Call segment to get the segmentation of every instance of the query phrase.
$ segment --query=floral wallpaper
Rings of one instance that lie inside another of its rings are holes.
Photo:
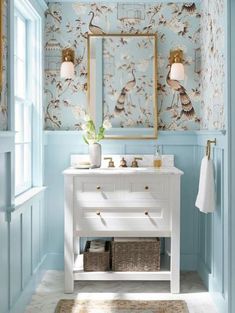
[[[3,30],[2,34],[3,34],[2,38],[3,44],[3,83],[2,92],[0,96],[0,131],[8,130],[7,129],[7,34],[7,0],[5,0],[3,4]]]
[[[225,97],[224,85],[225,77],[225,36],[224,32],[225,26],[225,0],[203,0],[202,3],[201,30],[201,89],[202,93],[201,110],[201,116],[203,116],[201,123],[201,129],[224,129],[225,125],[224,115]]]
[[[87,109],[87,36],[89,32],[95,34],[102,33],[158,33],[158,104],[159,130],[190,130],[199,129],[202,122],[200,86],[200,30],[201,10],[198,3],[122,3],[86,3],[70,2],[68,3],[50,3],[46,12],[45,41],[46,58],[45,63],[45,130],[72,130],[81,128],[83,114]],[[76,64],[76,74],[74,80],[62,80],[59,73],[61,61],[61,48],[70,47],[75,48]],[[170,80],[169,73],[169,51],[178,48],[184,50],[185,80],[180,82]],[[127,77],[132,77],[130,72]]]
[[[97,100],[103,102],[104,111],[104,115],[103,119],[109,119],[113,128],[118,128],[122,127],[129,128],[133,127],[138,128],[154,128],[154,115],[155,87],[154,83],[155,43],[155,36],[134,36],[107,37],[102,40],[102,54],[103,66],[102,70],[103,88],[101,95]]]

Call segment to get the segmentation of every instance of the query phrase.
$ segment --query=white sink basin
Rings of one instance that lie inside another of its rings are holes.
[[[153,167],[138,167],[134,168],[130,167],[115,167],[113,168],[100,168],[99,170],[117,171],[141,171],[149,169],[153,169]]]
[[[113,168],[104,168],[92,169],[95,171],[101,173],[113,173],[111,172],[118,174],[132,173],[143,172],[156,171],[156,169],[152,167],[140,167],[134,168],[128,167],[124,168],[120,167],[117,167]]]

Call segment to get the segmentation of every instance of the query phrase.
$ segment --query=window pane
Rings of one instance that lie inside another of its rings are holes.
[[[30,73],[30,77],[28,79],[28,65],[33,63],[29,60],[32,58],[34,47],[28,34],[30,25],[19,10],[15,8],[15,17],[14,21],[15,25],[14,52],[15,91],[15,128],[16,132],[15,141],[16,144],[15,149],[15,185],[16,195],[20,194],[28,189],[32,186],[32,124],[32,104],[28,99],[28,95],[33,93],[32,84],[29,82],[34,82],[32,73]],[[31,72],[31,65],[30,70]]]
[[[17,25],[16,26],[16,44],[15,55],[23,61],[26,59],[26,23],[24,19],[18,16],[17,15],[16,21]]]
[[[24,184],[23,169],[23,156],[24,152],[23,149],[23,145],[19,145],[17,144],[15,148],[15,184],[16,192],[17,192],[18,187]]]
[[[32,187],[30,186],[31,184],[31,144],[24,144],[24,180],[26,185],[27,183],[28,187]]]
[[[21,98],[25,98],[25,92],[26,70],[26,66],[25,62],[17,58],[16,57],[15,64],[15,94],[16,96]]]
[[[24,107],[24,142],[31,142],[31,124],[32,120],[31,111],[31,105],[27,104]]]
[[[16,134],[15,139],[16,143],[18,143],[23,142],[24,138],[23,137],[23,127],[24,123],[23,116],[23,104],[21,102],[17,101],[15,101],[15,128]]]

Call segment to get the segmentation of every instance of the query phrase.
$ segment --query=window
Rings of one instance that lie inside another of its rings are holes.
[[[27,20],[21,15],[19,11],[15,10],[15,21],[14,19],[15,26],[14,28],[15,32],[14,67],[15,71],[14,75],[15,79],[14,87],[15,85],[15,129],[16,133],[15,142],[15,191],[16,195],[25,191],[32,187],[32,170],[31,172],[32,163],[32,102],[29,96],[28,87],[27,62],[27,49],[28,44],[27,27]]]
[[[15,127],[16,134],[15,137],[15,194],[16,196],[26,191],[32,187],[42,185],[42,125],[41,121],[42,117],[42,60],[41,47],[42,39],[41,35],[42,29],[40,17],[32,6],[30,1],[24,0],[15,0],[14,17],[14,105]]]

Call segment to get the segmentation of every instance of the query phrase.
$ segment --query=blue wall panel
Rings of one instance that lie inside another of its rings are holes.
[[[227,294],[228,292],[228,283],[227,279],[228,267],[227,263],[228,257],[226,238],[227,229],[224,227],[227,223],[226,219],[227,209],[225,205],[226,194],[225,189],[226,173],[225,175],[226,167],[225,158],[226,136],[220,135],[222,136],[216,136],[217,144],[213,149],[212,157],[214,162],[215,176],[216,204],[216,208],[214,214],[207,214],[199,213],[199,242],[198,269],[199,273],[213,295],[220,311],[221,312],[227,312],[228,308]],[[199,168],[201,160],[205,152],[205,147],[201,144],[208,139],[213,139],[213,137],[209,137],[205,135],[201,135],[198,139],[198,159],[197,163]]]
[[[30,209],[26,209],[24,214],[22,216],[22,276],[23,274],[22,281],[22,285],[23,289],[26,286],[30,279],[32,272],[32,266],[31,261],[32,257],[31,252],[31,248],[32,243],[31,238],[31,211]]]
[[[184,175],[182,176],[181,191],[181,253],[184,257],[181,261],[181,268],[191,270],[196,269],[197,265],[198,238],[198,211],[196,210],[194,205],[196,197],[197,184],[195,166],[195,160],[196,146],[190,145],[168,145],[163,147],[163,154],[171,154],[175,155],[175,165],[184,171]]]
[[[181,270],[198,270],[201,276],[210,290],[217,295],[218,302],[222,303],[222,307],[221,312],[225,312],[225,307],[224,289],[226,293],[225,273],[226,269],[225,264],[226,253],[224,245],[224,233],[225,235],[224,222],[225,215],[224,206],[224,147],[225,137],[222,132],[203,132],[160,132],[158,142],[161,146],[163,154],[173,154],[175,157],[175,165],[184,171],[182,178],[181,193]],[[47,192],[47,207],[48,239],[47,251],[51,254],[55,254],[57,262],[56,266],[63,265],[63,177],[62,172],[69,164],[71,154],[82,154],[87,153],[87,146],[82,143],[80,135],[76,132],[47,132],[45,138],[46,145],[45,150],[45,173],[46,185],[49,186]],[[195,206],[195,200],[197,194],[201,160],[205,154],[206,139],[213,139],[217,137],[217,145],[212,152],[215,168],[216,196],[216,211],[212,214],[202,214]],[[103,141],[102,146],[104,154],[153,154],[155,141],[116,141]],[[52,262],[49,264],[52,268],[56,265]]]
[[[52,254],[56,254],[63,265],[63,246],[64,242],[63,227],[64,214],[63,203],[63,178],[62,171],[69,166],[70,158],[70,154],[82,154],[87,153],[87,146],[84,145],[78,132],[46,132],[45,161],[45,183],[48,187],[46,194],[48,231],[48,240],[47,251]],[[182,269],[189,270],[196,270],[197,266],[198,248],[198,211],[194,206],[196,195],[197,176],[194,170],[196,154],[196,143],[195,134],[179,132],[171,133],[160,133],[158,142],[161,146],[164,154],[175,154],[176,166],[182,169],[185,173],[182,178],[182,189],[181,198],[182,202],[181,219],[181,263]],[[117,141],[107,141],[102,142],[103,153],[108,154],[153,154],[156,141],[143,141],[139,140],[127,141],[115,140]]]
[[[5,212],[7,207],[9,206],[9,191],[6,189],[9,185],[8,171],[9,169],[9,159],[10,155],[6,148],[5,142],[4,140],[2,147],[0,146],[0,313],[6,313],[8,309],[9,303],[9,252],[8,247],[9,247],[8,243],[9,241],[8,224],[6,220],[7,217]]]
[[[37,269],[38,265],[40,262],[40,207],[39,202],[37,202],[34,204],[35,205],[30,207],[32,219],[32,225],[31,223],[32,231],[32,270],[33,272]]]
[[[8,225],[6,222],[5,217],[5,213],[1,212],[0,213],[0,305],[0,312],[2,313],[6,313],[8,310],[8,298],[9,294],[8,290],[9,286],[9,278],[8,280],[9,268],[8,247]]]
[[[21,291],[22,275],[22,243],[21,236],[22,226],[21,224],[22,216],[19,210],[12,215],[10,226],[10,304],[13,305],[13,303],[17,300],[19,296]]]

